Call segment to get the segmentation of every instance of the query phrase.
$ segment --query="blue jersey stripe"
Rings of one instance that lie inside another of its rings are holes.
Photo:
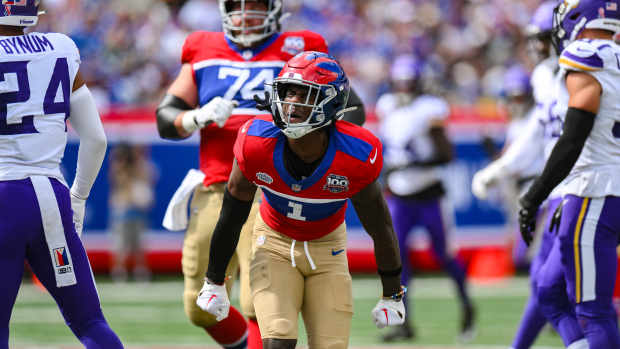
[[[337,146],[338,150],[347,154],[363,162],[366,162],[373,148],[371,144],[363,140],[340,132],[336,132],[336,136]]]
[[[284,216],[299,220],[302,216],[304,221],[318,221],[332,216],[346,204],[346,200],[340,200],[332,202],[322,203],[311,203],[293,200],[289,198],[282,197],[268,190],[262,190],[268,204],[278,212]]]
[[[265,138],[275,138],[281,134],[280,129],[276,127],[273,123],[263,120],[259,119],[255,119],[252,123],[248,129],[247,134],[250,136],[255,136]]]

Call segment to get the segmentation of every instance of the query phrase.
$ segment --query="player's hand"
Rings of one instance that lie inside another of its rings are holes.
[[[564,200],[562,200],[562,201],[558,206],[554,212],[549,226],[549,231],[555,233],[556,235],[559,229],[561,219],[563,206],[564,204]]]
[[[206,278],[204,284],[198,295],[196,303],[201,309],[215,316],[217,321],[221,321],[228,317],[229,313],[230,305],[225,285],[218,285],[213,283]]]
[[[479,199],[483,200],[487,199],[488,195],[488,190],[492,183],[496,181],[499,173],[499,166],[494,163],[476,172],[473,177],[471,187],[472,193]]]
[[[70,196],[71,203],[71,207],[73,212],[73,218],[72,218],[76,232],[80,238],[82,233],[83,227],[83,223],[85,212],[85,206],[86,200],[82,199],[71,193]]]
[[[379,329],[383,328],[387,326],[393,326],[403,324],[405,320],[405,308],[402,299],[398,300],[398,301],[390,299],[383,298],[379,300],[379,301],[372,311],[371,313],[373,320],[375,324]]]
[[[256,103],[256,107],[258,110],[270,112],[271,113],[272,108],[272,104],[270,94],[267,90],[264,93],[264,99],[262,99],[256,95],[255,94],[253,98]]]
[[[227,100],[218,96],[214,98],[198,110],[196,117],[196,123],[200,129],[205,126],[210,121],[216,123],[219,127],[223,127],[235,107],[238,106],[238,102],[233,100]]]
[[[237,101],[224,99],[218,96],[214,98],[202,107],[198,109],[191,110],[185,113],[182,119],[182,123],[183,127],[186,131],[191,133],[197,129],[201,129],[211,122],[216,123],[219,127],[223,127],[227,120],[231,115],[234,108],[239,105]]]
[[[538,209],[538,205],[535,205],[530,202],[523,196],[519,201],[520,208],[518,218],[520,231],[523,239],[528,246],[530,245],[533,239],[532,233],[535,229],[536,223],[536,216]]]

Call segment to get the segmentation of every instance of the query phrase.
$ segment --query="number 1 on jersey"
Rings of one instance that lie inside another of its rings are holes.
[[[295,202],[289,201],[288,206],[292,208],[294,210],[291,212],[287,213],[287,217],[298,220],[302,221],[306,221],[306,217],[305,217],[301,215],[303,205]]]

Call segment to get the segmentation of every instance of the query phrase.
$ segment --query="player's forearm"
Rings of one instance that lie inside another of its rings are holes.
[[[375,182],[353,197],[352,201],[357,213],[364,228],[373,240],[375,257],[382,283],[384,296],[388,297],[400,291],[400,280],[401,262],[398,241],[393,230],[391,217],[386,203],[377,184]]]
[[[562,134],[554,147],[542,173],[536,180],[522,199],[531,205],[538,206],[546,199],[549,194],[570,172],[580,155],[586,140],[591,131],[594,124],[595,114],[584,110],[573,108],[569,108],[566,117]]]
[[[225,191],[220,215],[212,236],[208,269],[206,275],[208,279],[217,284],[224,284],[226,269],[235,251],[239,238],[241,230],[249,215],[253,201],[244,201],[236,198],[226,189]]]
[[[76,175],[71,190],[74,195],[82,199],[86,199],[99,172],[101,166],[104,159],[107,146],[107,141],[101,121],[92,96],[86,85],[84,85],[72,93],[71,98],[70,110],[71,114],[70,121],[72,126],[80,137]]]
[[[167,139],[183,139],[188,137],[192,134],[183,128],[181,121],[183,112],[194,109],[187,104],[184,100],[171,94],[166,94],[162,100],[156,111],[157,126],[160,137]]]
[[[530,167],[544,152],[544,147],[543,143],[544,139],[543,131],[543,127],[536,115],[533,115],[529,121],[524,131],[518,136],[516,140],[512,142],[504,153],[496,162],[502,166],[502,175],[509,176],[517,176]]]

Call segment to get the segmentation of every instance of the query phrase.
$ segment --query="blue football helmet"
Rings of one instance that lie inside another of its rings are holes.
[[[280,23],[282,12],[282,0],[218,0],[222,22],[223,30],[228,40],[245,47],[250,47],[280,30]],[[246,4],[251,2],[263,2],[266,6],[266,11],[246,10]],[[248,19],[258,19],[262,20],[262,24],[254,26],[247,26],[246,24]],[[241,26],[234,26],[233,21],[234,17],[242,17]],[[236,2],[240,7],[236,10],[232,9]]]
[[[620,0],[563,0],[554,10],[552,36],[553,43],[559,53],[568,45],[576,39],[583,29],[600,29],[609,31],[616,35],[620,32]]]
[[[43,13],[38,11],[40,0],[2,0],[2,7],[0,7],[0,25],[6,25],[23,27],[26,26],[33,26],[37,24],[39,15]]]
[[[279,127],[287,137],[296,139],[316,130],[329,125],[343,117],[344,113],[355,108],[345,108],[347,103],[350,90],[349,81],[344,71],[335,58],[324,53],[312,51],[307,51],[298,54],[288,61],[272,84],[272,113],[275,125]],[[301,102],[291,102],[285,100],[287,91],[291,84],[307,89],[305,101]],[[291,112],[296,107],[311,108],[310,114],[304,122],[291,122]],[[284,111],[287,104],[288,114]]]

